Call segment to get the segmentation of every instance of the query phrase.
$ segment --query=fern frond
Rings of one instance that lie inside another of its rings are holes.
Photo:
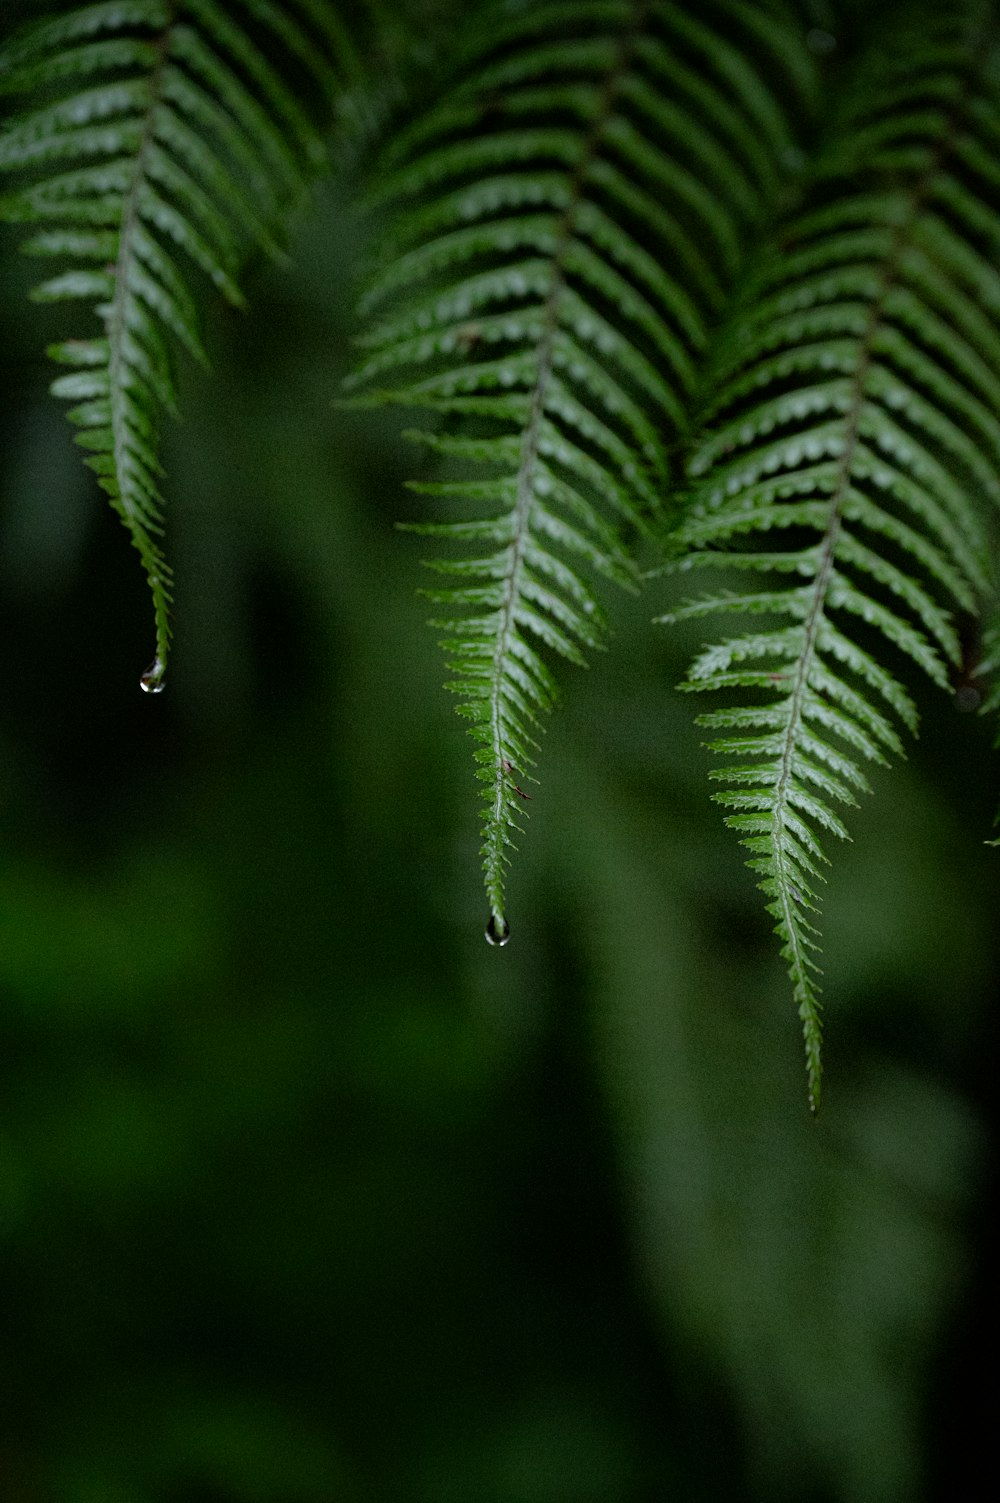
[[[626,585],[634,575],[626,540],[649,529],[667,493],[669,448],[685,430],[687,406],[707,328],[739,263],[743,239],[778,183],[791,131],[778,93],[797,100],[812,87],[808,59],[794,30],[764,7],[723,0],[698,6],[624,0],[506,6],[496,29],[468,62],[459,85],[394,143],[377,200],[394,210],[365,308],[385,310],[365,339],[368,353],[353,381],[368,402],[420,407],[438,416],[442,426],[420,437],[455,466],[485,475],[419,489],[475,508],[480,520],[431,524],[423,530],[473,548],[470,556],[431,566],[458,582],[430,594],[444,609],[452,688],[471,727],[484,794],[483,859],[493,941],[506,939],[505,875],[543,720],[557,689],[543,652],[577,663],[602,641],[604,618],[580,564]]]
[[[697,484],[695,510],[680,531],[683,570],[751,571],[770,577],[762,590],[706,595],[663,619],[752,616],[752,626],[701,651],[682,688],[743,693],[745,702],[704,714],[698,723],[722,734],[709,745],[725,762],[711,774],[767,897],[803,1024],[811,1103],[819,1100],[821,1064],[816,917],[826,834],[847,835],[841,816],[869,788],[861,766],[901,753],[900,729],[916,732],[918,712],[900,673],[906,658],[942,688],[961,659],[954,615],[974,611],[990,579],[989,512],[1000,499],[1000,436],[996,372],[1000,367],[1000,228],[992,147],[1000,138],[995,44],[982,27],[982,7],[971,5],[943,15],[916,10],[875,49],[818,174],[811,205],[784,227],[723,346],[706,435],[690,466]]]
[[[84,301],[96,314],[100,331],[54,344],[49,354],[70,369],[53,383],[53,393],[73,403],[69,415],[92,470],[127,528],[150,583],[156,623],[156,656],[141,685],[152,692],[162,688],[170,637],[171,574],[161,549],[162,470],[157,453],[161,413],[176,411],[173,344],[204,363],[197,281],[206,277],[231,305],[243,305],[237,278],[250,248],[277,253],[276,231],[311,171],[324,161],[324,145],[301,95],[327,102],[351,64],[350,49],[334,11],[322,0],[96,0],[37,23],[0,52],[0,92],[34,101],[0,132],[0,172],[31,173],[31,181],[0,198],[0,218],[40,227],[24,245],[25,252],[63,266],[32,293],[39,302]]]

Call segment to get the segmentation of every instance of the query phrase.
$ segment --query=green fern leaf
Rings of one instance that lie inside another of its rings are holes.
[[[326,152],[301,93],[326,102],[353,61],[342,28],[324,0],[97,0],[35,24],[0,52],[0,91],[33,101],[0,132],[0,172],[31,173],[31,180],[0,199],[0,218],[40,227],[23,247],[26,253],[65,265],[32,294],[42,302],[83,301],[94,308],[100,331],[54,345],[52,358],[71,368],[52,385],[54,394],[69,401],[79,443],[140,555],[151,589],[156,625],[156,656],[141,685],[152,692],[162,687],[170,639],[171,574],[161,549],[162,469],[157,454],[161,413],[177,411],[172,342],[204,362],[196,281],[200,272],[231,305],[243,305],[237,276],[251,248],[278,253],[275,230]]]
[[[449,506],[463,502],[477,510],[478,520],[434,522],[418,529],[472,549],[471,556],[431,565],[455,582],[435,591],[460,713],[470,720],[484,796],[483,860],[493,942],[508,938],[504,880],[544,717],[558,692],[545,653],[579,664],[603,640],[604,618],[581,564],[627,586],[635,575],[628,544],[656,523],[669,483],[668,449],[681,436],[707,328],[739,263],[743,241],[778,184],[791,130],[776,95],[808,96],[813,74],[794,29],[760,5],[567,1],[502,8],[496,28],[464,59],[462,81],[392,144],[376,201],[394,210],[364,308],[385,310],[364,340],[368,353],[352,381],[365,402],[419,407],[439,416],[440,426],[418,436],[460,470],[487,476],[419,487]]]
[[[943,688],[962,659],[953,615],[975,611],[990,581],[989,511],[1000,499],[1000,434],[994,373],[1000,364],[1000,232],[992,145],[1000,138],[995,43],[985,43],[981,6],[942,14],[915,9],[861,64],[855,95],[818,172],[811,205],[785,225],[722,345],[706,435],[691,463],[696,504],[679,533],[683,570],[751,570],[775,581],[757,592],[716,593],[677,609],[667,620],[715,615],[753,617],[753,627],[702,650],[682,687],[692,691],[746,691],[746,702],[704,714],[699,723],[723,734],[709,745],[725,762],[711,776],[723,786],[715,795],[749,851],[789,969],[804,1031],[811,1103],[818,1104],[821,1076],[816,893],[827,863],[822,836],[847,834],[839,813],[869,787],[861,767],[902,751],[899,728],[916,732],[917,710],[899,672],[907,659]]]

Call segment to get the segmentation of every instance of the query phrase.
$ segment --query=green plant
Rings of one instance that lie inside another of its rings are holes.
[[[994,506],[1000,495],[1000,280],[998,28],[994,6],[904,4],[883,21],[842,3],[825,13],[841,44],[801,6],[642,0],[483,4],[429,44],[452,83],[428,105],[408,61],[433,12],[415,5],[400,19],[317,0],[114,0],[69,7],[7,44],[0,82],[27,102],[0,137],[0,167],[33,174],[0,203],[4,217],[41,226],[25,249],[70,264],[37,294],[92,304],[101,334],[61,340],[52,353],[74,368],[56,382],[103,487],[127,524],[151,582],[158,654],[144,687],[160,688],[168,644],[169,574],[159,549],[158,415],[175,404],[169,341],[201,355],[192,267],[233,302],[248,246],[273,250],[308,178],[324,169],[323,128],[340,142],[356,116],[385,143],[356,172],[377,228],[351,403],[403,405],[429,415],[416,435],[436,466],[413,484],[433,510],[411,526],[458,548],[430,565],[452,582],[432,591],[460,712],[470,720],[483,794],[483,856],[492,943],[509,939],[505,877],[560,659],[578,663],[603,640],[602,578],[632,589],[665,556],[673,573],[723,568],[733,584],[671,609],[663,620],[744,617],[734,635],[698,654],[684,688],[725,691],[728,703],[701,716],[723,758],[717,797],[749,850],[788,965],[804,1031],[811,1102],[819,1101],[821,1060],[815,928],[823,833],[846,834],[839,812],[868,787],[861,763],[883,763],[918,720],[906,659],[947,689],[994,594]],[[769,578],[749,593],[740,582],[748,569]],[[364,67],[373,46],[390,68]]]

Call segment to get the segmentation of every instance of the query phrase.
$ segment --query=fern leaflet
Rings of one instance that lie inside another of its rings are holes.
[[[723,591],[692,601],[665,619],[750,616],[754,628],[703,650],[682,686],[692,692],[750,690],[750,702],[704,713],[698,723],[724,734],[710,746],[727,760],[711,775],[724,786],[716,795],[749,852],[782,945],[804,1031],[811,1104],[819,1103],[821,1067],[816,924],[817,888],[826,859],[818,832],[847,835],[839,812],[869,788],[860,764],[879,764],[903,749],[898,729],[917,730],[912,694],[882,656],[907,658],[943,688],[961,656],[952,613],[973,612],[989,587],[988,504],[1000,501],[1000,437],[994,373],[1000,361],[1000,222],[994,210],[1000,103],[989,72],[997,53],[983,46],[981,6],[941,15],[915,8],[860,68],[854,100],[819,172],[812,203],[786,226],[725,343],[706,436],[691,462],[696,504],[680,531],[683,569],[722,568],[770,575],[774,583],[755,592]]]
[[[230,304],[243,305],[237,275],[252,245],[276,253],[275,228],[326,153],[309,112],[299,100],[303,85],[318,101],[328,101],[354,62],[349,41],[333,9],[321,0],[97,0],[38,23],[8,43],[0,57],[0,92],[47,97],[47,102],[14,117],[0,136],[0,171],[32,173],[32,181],[0,199],[0,218],[41,227],[24,245],[25,253],[65,264],[32,294],[40,302],[84,301],[94,307],[101,333],[60,342],[49,353],[69,370],[54,382],[53,393],[74,403],[69,413],[88,464],[127,528],[149,579],[156,624],[156,660],[141,682],[148,691],[162,688],[170,637],[171,574],[160,547],[162,502],[158,436],[162,411],[177,412],[172,341],[205,362],[193,273],[204,274]]]
[[[474,477],[419,484],[416,490],[477,509],[471,520],[421,523],[415,529],[461,544],[471,556],[436,560],[431,567],[457,582],[428,594],[447,611],[441,621],[460,713],[469,718],[484,792],[483,859],[492,941],[507,939],[505,875],[544,716],[557,694],[545,651],[582,665],[585,651],[601,645],[604,617],[580,564],[627,586],[634,576],[627,543],[655,523],[668,485],[668,446],[685,430],[687,401],[707,327],[740,260],[742,237],[774,190],[791,131],[775,94],[808,95],[812,72],[794,30],[765,8],[721,1],[708,6],[611,0],[507,6],[493,35],[478,50],[459,85],[394,143],[379,200],[396,208],[365,306],[389,308],[365,340],[369,353],[354,378],[368,402],[392,402],[438,414],[443,426],[414,436]]]

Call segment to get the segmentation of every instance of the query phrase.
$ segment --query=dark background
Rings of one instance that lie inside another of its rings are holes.
[[[672,596],[662,581],[639,601],[615,600],[616,640],[586,674],[568,669],[511,886],[512,944],[498,951],[484,944],[473,763],[416,590],[423,544],[393,530],[419,503],[400,484],[422,461],[397,441],[395,418],[332,409],[350,354],[350,282],[364,240],[342,203],[328,194],[301,234],[294,268],[256,278],[250,318],[221,316],[211,332],[216,374],[186,380],[184,424],[168,433],[170,551],[177,570],[176,650],[165,694],[138,692],[153,635],[138,561],[75,453],[40,351],[66,314],[29,308],[13,232],[0,238],[0,1489],[2,1503],[631,1503],[672,1498],[854,1503],[984,1497],[971,1478],[992,1456],[995,1253],[987,1242],[994,1173],[997,852],[987,850],[999,782],[987,725],[929,690],[921,741],[850,822],[856,842],[836,851],[825,909],[826,1100],[818,1122],[808,1118],[798,1021],[753,880],[712,804],[691,702],[673,691],[699,636],[649,626]]]

